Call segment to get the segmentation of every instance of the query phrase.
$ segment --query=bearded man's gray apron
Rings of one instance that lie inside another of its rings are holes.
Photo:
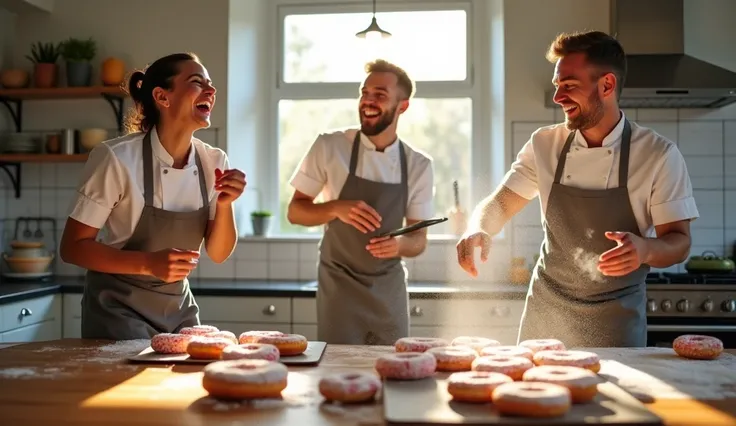
[[[403,143],[399,141],[401,183],[380,183],[355,176],[361,146],[359,131],[353,142],[348,178],[339,195],[339,200],[362,200],[376,210],[382,219],[380,229],[365,234],[337,219],[328,222],[320,246],[320,257],[318,269],[317,309],[318,323],[318,340],[334,344],[392,345],[398,338],[408,336],[409,326],[409,316],[406,269],[401,258],[383,259],[375,258],[366,248],[371,238],[380,233],[400,228],[403,224],[408,199],[407,164]]]
[[[583,189],[562,185],[561,180],[567,156],[575,136],[575,130],[569,135],[560,155],[545,214],[545,237],[528,292],[518,339],[557,338],[569,347],[645,347],[647,343],[645,306],[646,300],[645,278],[650,268],[644,264],[626,276],[612,277],[601,274],[597,269],[599,255],[616,246],[616,242],[605,237],[604,233],[608,231],[630,232],[640,237],[638,225],[631,206],[627,185],[631,134],[631,125],[625,121],[621,145],[618,188],[598,190]]]
[[[141,275],[108,274],[89,270],[86,275],[86,283],[82,300],[82,337],[124,340],[149,338],[160,332],[175,332],[184,327],[199,324],[199,310],[191,292],[188,279],[167,284],[156,277]],[[194,173],[199,176],[199,187],[204,207],[190,212],[173,212],[154,207],[153,203],[154,183],[151,137],[149,132],[143,140],[143,166],[145,206],[133,234],[122,249],[149,252],[172,248],[188,250],[199,250],[205,234],[209,216],[209,204],[204,174],[200,158],[194,146],[196,166]]]

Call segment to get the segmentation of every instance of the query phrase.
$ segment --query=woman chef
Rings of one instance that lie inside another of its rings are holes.
[[[61,241],[60,254],[63,261],[88,269],[82,304],[82,337],[121,340],[147,338],[160,332],[174,332],[184,327],[199,324],[198,307],[190,290],[187,276],[196,267],[203,239],[209,258],[218,263],[225,261],[233,251],[237,238],[232,204],[245,189],[245,176],[240,170],[230,169],[226,153],[193,137],[193,132],[210,126],[210,114],[215,103],[215,89],[198,57],[187,52],[159,58],[144,71],[133,72],[127,88],[136,106],[126,123],[130,134],[101,143],[91,151]],[[106,231],[100,241],[96,241],[99,230],[104,226]]]

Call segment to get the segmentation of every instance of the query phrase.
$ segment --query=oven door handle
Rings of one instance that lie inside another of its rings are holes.
[[[736,326],[728,325],[647,325],[647,332],[658,332],[732,332],[736,331]]]

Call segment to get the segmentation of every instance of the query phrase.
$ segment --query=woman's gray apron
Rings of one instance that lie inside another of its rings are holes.
[[[557,338],[570,347],[645,347],[647,343],[645,303],[646,299],[645,279],[650,267],[643,263],[638,269],[623,277],[611,277],[601,274],[597,269],[599,255],[616,246],[615,242],[606,238],[604,233],[608,231],[629,232],[641,236],[631,205],[627,187],[631,132],[630,123],[626,120],[622,137],[618,188],[598,190],[583,189],[561,185],[561,180],[567,156],[575,136],[574,131],[569,135],[560,155],[545,214],[545,236],[527,296],[518,339]]]
[[[400,258],[386,259],[375,258],[366,248],[371,238],[379,233],[399,228],[403,225],[408,198],[407,164],[403,143],[399,141],[401,182],[396,184],[375,182],[355,176],[360,148],[360,131],[353,142],[348,178],[339,195],[339,200],[361,200],[374,208],[382,218],[381,227],[372,233],[363,234],[352,226],[335,219],[327,224],[320,246],[317,299],[318,339],[332,344],[391,345],[399,338],[408,336],[409,322],[407,275],[403,262]]]
[[[174,332],[183,327],[199,324],[198,309],[190,289],[188,279],[168,284],[153,276],[139,275],[108,274],[89,270],[86,275],[86,283],[82,300],[82,337],[120,340],[145,339],[161,332]],[[134,232],[122,249],[149,252],[172,248],[188,250],[199,250],[205,234],[209,216],[209,205],[205,180],[200,158],[195,148],[196,173],[199,177],[199,187],[204,207],[192,212],[173,212],[154,207],[153,202],[153,158],[150,132],[143,138],[143,168],[145,205]]]

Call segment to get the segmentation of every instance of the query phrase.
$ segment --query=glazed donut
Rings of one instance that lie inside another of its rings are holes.
[[[208,364],[204,369],[203,374],[202,385],[212,398],[237,400],[267,398],[279,398],[282,392],[287,386],[288,369],[281,363],[255,359],[243,359],[239,360],[218,361]]]
[[[186,327],[182,328],[178,333],[183,334],[196,335],[203,336],[209,333],[218,332],[219,330],[218,328],[210,325],[194,325],[196,326]]]
[[[571,397],[570,392],[566,387],[552,383],[536,382],[512,382],[503,384],[494,389],[492,396],[492,401],[501,415],[506,415],[530,417],[554,417],[563,415],[571,408]]]
[[[305,336],[297,334],[289,334],[276,331],[251,331],[242,333],[239,337],[240,344],[249,343],[257,343],[270,344],[276,346],[279,350],[281,356],[292,356],[299,355],[306,351],[309,344]]]
[[[527,359],[531,361],[533,360],[533,353],[531,349],[525,347],[515,346],[502,346],[492,347],[492,346],[481,349],[480,354],[482,356],[494,356],[517,357],[522,357]]]
[[[261,359],[269,361],[278,361],[280,358],[280,353],[277,347],[271,344],[251,343],[244,344],[233,344],[222,349],[221,358],[223,360],[252,359]]]
[[[448,346],[450,345],[446,340],[438,338],[414,337],[406,337],[400,338],[394,344],[396,352],[425,352],[428,348]]]
[[[465,346],[474,349],[479,355],[481,350],[486,347],[496,347],[502,345],[499,341],[487,338],[482,337],[468,336],[460,336],[453,339],[450,344],[452,346]]]
[[[692,359],[709,360],[717,358],[724,349],[722,341],[715,337],[703,335],[680,335],[673,342],[673,349],[678,356]]]
[[[534,364],[539,366],[543,365],[570,366],[584,368],[588,369],[595,373],[600,372],[600,361],[598,355],[592,352],[575,350],[565,351],[546,350],[535,353],[533,358]]]
[[[225,338],[232,341],[234,344],[238,344],[238,339],[235,335],[235,334],[229,331],[228,331],[223,330],[219,331],[208,333],[203,336],[208,337],[216,337]]]
[[[432,354],[436,359],[437,362],[436,371],[470,371],[472,363],[478,356],[477,352],[473,348],[462,346],[443,346],[439,347],[430,348],[425,352]]]
[[[431,354],[425,352],[417,353],[405,352],[401,353],[384,354],[378,357],[375,363],[375,369],[381,377],[386,379],[415,380],[430,377],[435,373],[437,364],[436,358]]]
[[[516,381],[521,380],[524,373],[528,370],[533,367],[533,362],[523,357],[493,356],[482,356],[474,360],[471,367],[472,371],[478,371],[495,372],[504,374]]]
[[[221,354],[224,348],[235,344],[228,339],[219,337],[193,336],[188,345],[187,346],[187,352],[192,359],[206,359],[217,360],[221,359]]]
[[[187,353],[187,346],[193,336],[192,335],[169,333],[160,333],[155,335],[151,339],[151,347],[154,352],[162,354],[183,354]]]
[[[554,366],[547,365],[534,367],[524,372],[522,380],[524,381],[554,383],[565,387],[570,391],[572,403],[585,403],[590,401],[598,394],[597,385],[599,382],[598,376],[590,370],[584,368],[568,366]]]
[[[560,341],[556,339],[533,339],[520,342],[518,346],[524,347],[528,348],[534,353],[544,350],[549,350],[562,351],[566,350],[565,345]]]
[[[504,383],[514,382],[512,378],[502,373],[479,371],[467,371],[463,372],[452,373],[448,378],[447,385],[447,390],[454,400],[461,402],[473,402],[482,403],[491,402],[492,393],[495,388]]]
[[[379,378],[372,374],[356,372],[357,373],[345,373],[335,374],[323,377],[319,382],[318,387],[320,393],[327,401],[336,401],[344,403],[350,403],[365,402],[374,399],[376,394],[381,387],[381,382]]]

